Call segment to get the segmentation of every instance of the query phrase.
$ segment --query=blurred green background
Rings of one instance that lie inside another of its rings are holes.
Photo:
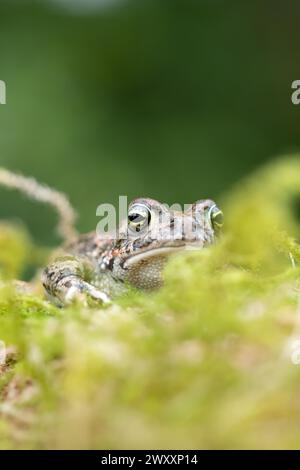
[[[129,199],[138,196],[150,196],[169,203],[188,203],[203,197],[218,198],[243,176],[262,163],[278,155],[300,149],[300,107],[291,104],[291,82],[300,78],[299,37],[300,3],[296,2],[201,0],[25,0],[0,0],[0,78],[7,84],[7,105],[0,105],[0,165],[30,175],[67,193],[80,215],[78,226],[83,232],[94,229],[97,223],[96,206],[102,202],[117,203],[119,194],[127,194]],[[58,243],[53,231],[56,216],[48,208],[26,201],[18,195],[0,190],[0,218],[23,219],[38,242]]]

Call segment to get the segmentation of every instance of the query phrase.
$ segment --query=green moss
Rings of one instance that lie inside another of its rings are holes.
[[[132,293],[107,309],[57,309],[38,296],[18,294],[8,281],[0,292],[0,338],[8,347],[8,362],[0,371],[0,448],[139,448],[298,448],[300,440],[300,384],[295,341],[300,340],[299,313],[300,246],[297,241],[299,230],[297,207],[300,191],[300,158],[293,157],[270,164],[233,189],[223,200],[226,224],[225,231],[218,244],[201,252],[188,251],[170,260],[165,272],[165,287],[155,294],[147,295]],[[23,270],[31,249],[20,233],[1,225],[0,235],[4,279],[13,277]]]
[[[30,250],[30,243],[27,234],[21,228],[17,229],[11,225],[1,222],[0,225],[0,279],[6,279],[17,278],[21,273],[28,259]]]

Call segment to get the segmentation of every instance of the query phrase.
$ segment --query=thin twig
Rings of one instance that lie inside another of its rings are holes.
[[[26,195],[28,197],[33,200],[48,204],[54,208],[58,214],[59,218],[57,229],[58,233],[67,241],[73,239],[77,234],[75,227],[74,227],[77,216],[75,211],[67,198],[64,194],[38,182],[33,178],[26,177],[7,170],[0,167],[0,185],[4,186],[9,189],[15,189]]]

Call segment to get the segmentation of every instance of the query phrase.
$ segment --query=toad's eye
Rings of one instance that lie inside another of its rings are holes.
[[[139,232],[149,226],[151,218],[151,214],[147,206],[139,204],[136,204],[129,209],[128,216],[128,224],[131,229],[136,232]]]
[[[218,205],[215,205],[211,207],[209,211],[209,217],[213,227],[215,230],[221,228],[223,225],[223,214],[221,210],[216,206]]]

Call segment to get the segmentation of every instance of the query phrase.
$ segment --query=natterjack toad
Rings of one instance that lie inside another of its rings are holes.
[[[162,271],[169,256],[174,253],[187,248],[201,249],[214,242],[216,229],[222,224],[222,213],[213,200],[200,200],[193,204],[184,212],[171,210],[165,205],[152,199],[142,199],[133,200],[129,206],[127,220],[120,225],[117,238],[103,239],[102,235],[94,232],[82,236],[65,247],[62,253],[44,271],[42,278],[45,289],[51,296],[62,304],[67,304],[73,301],[86,301],[90,298],[101,303],[108,303],[113,298],[125,292],[129,286],[144,290],[150,290],[160,287],[162,283]]]

